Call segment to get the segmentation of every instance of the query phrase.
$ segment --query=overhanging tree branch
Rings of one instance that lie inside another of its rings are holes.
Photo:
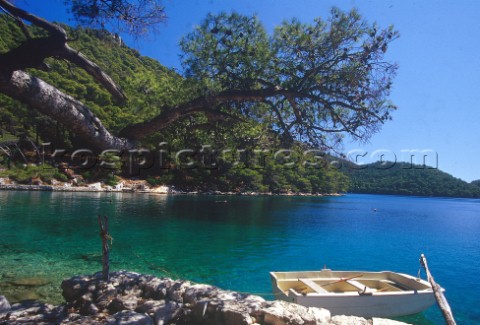
[[[129,149],[134,147],[133,141],[113,136],[104,126],[101,122],[91,111],[89,108],[77,100],[45,82],[22,71],[15,71],[10,76],[4,77],[0,77],[0,92],[5,94],[19,101],[64,124],[69,130],[82,137],[85,142],[97,149],[103,150],[106,149]]]
[[[84,56],[84,55],[68,46],[67,42],[68,40],[66,31],[61,26],[54,24],[14,6],[5,0],[0,0],[0,6],[12,15],[17,19],[24,19],[41,28],[49,32],[49,37],[34,38],[30,38],[18,47],[0,55],[0,72],[7,73],[28,68],[38,68],[44,66],[44,59],[51,57],[62,58],[81,67],[110,92],[117,102],[122,102],[126,100],[126,96],[118,85],[97,65]]]
[[[236,14],[209,15],[201,26],[182,41],[187,76],[207,90],[206,94],[177,105],[162,107],[159,114],[152,119],[125,127],[117,136],[112,135],[85,105],[39,79],[31,76],[21,70],[42,65],[45,58],[52,57],[62,58],[82,68],[109,91],[117,101],[124,101],[126,97],[120,88],[101,68],[79,52],[68,46],[65,30],[60,26],[51,23],[15,7],[5,0],[0,0],[0,7],[18,19],[26,20],[48,31],[51,36],[27,39],[18,47],[0,55],[0,91],[61,122],[97,149],[124,149],[133,147],[134,142],[159,131],[184,117],[202,113],[208,120],[235,119],[243,115],[276,131],[281,131],[289,138],[329,148],[328,139],[337,142],[339,133],[350,133],[354,138],[367,139],[384,122],[395,107],[387,100],[396,65],[383,61],[383,55],[389,42],[398,36],[392,28],[380,31],[365,23],[356,11],[345,13],[334,8],[330,21],[317,20],[311,25],[302,24],[297,20],[283,23],[270,38],[257,19]],[[110,1],[99,2],[110,11]],[[155,0],[141,0],[154,5]],[[265,112],[266,104],[270,105],[270,112]],[[80,9],[86,8],[79,2]]]

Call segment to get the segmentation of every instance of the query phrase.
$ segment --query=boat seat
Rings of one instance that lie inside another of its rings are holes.
[[[311,279],[303,278],[299,278],[298,280],[317,293],[328,293],[328,291],[324,289],[312,280]]]
[[[353,280],[346,280],[345,282],[355,287],[361,292],[364,294],[368,294],[373,292],[374,290],[371,288],[357,281]]]

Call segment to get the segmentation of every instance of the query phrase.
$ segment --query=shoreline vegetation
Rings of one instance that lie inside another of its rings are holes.
[[[7,191],[41,191],[64,192],[87,192],[140,193],[154,194],[175,195],[215,195],[234,196],[238,195],[243,196],[255,196],[259,195],[270,196],[314,196],[318,197],[331,196],[340,196],[345,195],[340,193],[313,193],[293,192],[279,193],[250,191],[244,192],[229,191],[229,192],[201,190],[185,190],[177,189],[173,186],[168,186],[164,185],[151,187],[143,181],[133,182],[133,186],[127,186],[122,182],[114,186],[106,185],[100,182],[93,183],[82,186],[73,186],[67,183],[52,185],[31,185],[7,183],[11,180],[0,178],[0,190]]]
[[[87,188],[72,187],[50,184],[49,179],[64,181],[78,179],[77,184],[104,181],[114,188],[116,175],[133,176],[124,169],[141,167],[136,165],[122,167],[127,159],[147,158],[144,149],[153,154],[156,160],[151,169],[142,169],[140,174],[155,186],[168,184],[172,189],[171,194],[311,195],[316,196],[331,195],[318,193],[346,193],[406,195],[412,196],[480,198],[480,184],[478,180],[468,183],[434,168],[408,163],[382,162],[360,165],[328,155],[328,149],[319,161],[314,154],[316,147],[299,142],[291,142],[252,120],[236,124],[225,116],[225,123],[208,123],[208,117],[201,114],[177,122],[157,134],[142,138],[141,149],[124,161],[113,151],[102,156],[74,155],[77,149],[84,148],[85,142],[60,123],[0,93],[0,145],[4,148],[0,158],[0,177],[8,177],[20,184],[34,184],[0,187],[6,190],[83,191],[87,192],[104,191]],[[142,123],[162,113],[162,107],[172,107],[182,104],[203,88],[191,88],[189,81],[174,71],[128,47],[108,32],[92,29],[63,27],[77,38],[75,45],[86,55],[95,59],[119,84],[130,100],[123,105],[117,105],[97,82],[81,69],[71,69],[69,65],[59,60],[47,59],[52,72],[32,69],[33,74],[82,102],[87,102],[93,114],[101,118],[107,129],[117,133],[128,125]],[[0,39],[4,42],[0,47],[4,52],[19,46],[15,33],[20,31],[16,23],[0,14]],[[84,159],[108,166],[88,169],[79,168]],[[431,154],[427,160],[437,167],[439,158]],[[303,162],[320,164],[321,168],[304,166]],[[200,167],[195,170],[186,168],[191,161]],[[42,35],[38,28],[31,26],[33,35]],[[225,159],[215,156],[225,149],[227,153]],[[66,149],[63,158],[52,153]],[[51,166],[40,171],[40,161]],[[218,161],[218,169],[210,168]],[[39,178],[45,183],[36,186]]]

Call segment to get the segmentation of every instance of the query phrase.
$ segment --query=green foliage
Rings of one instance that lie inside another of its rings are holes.
[[[62,174],[55,168],[51,166],[45,165],[38,166],[30,165],[25,166],[13,166],[12,168],[6,169],[0,172],[0,177],[9,177],[13,180],[21,184],[30,184],[33,179],[40,179],[44,182],[50,183],[54,179],[63,181],[67,181],[66,176]]]
[[[114,175],[110,175],[104,179],[104,182],[106,185],[113,186],[117,185],[120,179],[116,176]]]
[[[100,156],[101,164],[100,162],[102,168],[109,170],[112,174],[116,174],[120,171],[122,166],[122,162],[120,156],[112,152],[105,152]]]
[[[218,15],[209,14],[201,26],[193,33],[187,36],[182,40],[181,45],[184,55],[184,65],[187,69],[187,75],[201,79],[207,83],[209,79],[214,82],[213,87],[216,83],[220,89],[237,89],[254,87],[258,83],[257,78],[267,67],[272,55],[268,42],[268,38],[262,26],[256,17],[249,17],[234,13],[230,15],[223,13]]]
[[[64,174],[61,173],[57,170],[56,169],[53,175],[53,178],[59,181],[66,182],[68,181],[68,177]]]
[[[50,71],[46,72],[32,69],[29,72],[88,105],[110,131],[115,133],[130,124],[148,120],[168,108],[174,107],[205,93],[229,88],[256,89],[265,85],[255,79],[260,76],[271,78],[279,71],[273,71],[270,61],[280,64],[279,57],[271,57],[278,54],[280,46],[273,46],[274,38],[266,34],[257,18],[234,15],[210,15],[197,33],[206,31],[202,42],[195,36],[191,36],[188,45],[185,40],[182,45],[188,48],[185,59],[191,65],[188,71],[189,78],[185,79],[154,60],[140,55],[138,51],[128,48],[115,36],[106,31],[80,28],[74,29],[64,26],[73,40],[68,44],[79,50],[103,69],[120,85],[128,97],[128,101],[122,105],[114,103],[107,91],[83,70],[59,60],[49,59]],[[147,178],[152,185],[163,184],[175,185],[181,188],[230,191],[248,191],[282,193],[310,192],[317,193],[344,192],[349,182],[336,170],[328,168],[307,168],[299,164],[294,168],[285,168],[271,157],[263,168],[245,166],[241,168],[233,166],[233,159],[227,160],[217,169],[198,168],[194,170],[183,169],[173,163],[171,170],[148,169],[141,176]],[[252,152],[256,149],[271,148],[271,154],[284,143],[278,126],[271,127],[274,116],[268,103],[250,104],[233,104],[221,108],[235,116],[235,111],[245,116],[240,119],[232,119],[210,122],[204,114],[197,114],[175,122],[160,132],[143,139],[139,145],[157,151],[159,143],[166,142],[173,153],[186,148],[197,149],[208,144],[217,149],[244,150]],[[72,133],[54,120],[38,114],[6,96],[0,95],[0,125],[5,133],[15,138],[16,134],[23,133],[44,142],[52,142],[53,148],[83,148],[83,143]],[[121,165],[126,161],[120,161],[115,154],[107,154],[103,159],[113,168],[98,168],[79,172],[87,181],[104,180],[109,184],[116,184],[116,175],[122,174]],[[0,51],[5,52],[21,43],[24,39],[17,25],[6,16],[0,14]],[[205,51],[201,59],[196,63],[190,54]],[[281,87],[288,85],[286,77],[280,77]],[[43,32],[31,26],[34,35],[39,35]],[[298,151],[302,151],[299,143],[290,143]],[[228,52],[234,48],[239,51]]]
[[[347,133],[358,139],[365,139],[377,131],[383,122],[390,119],[390,112],[396,108],[388,99],[392,82],[397,66],[385,60],[384,55],[390,42],[399,36],[392,26],[384,30],[369,24],[354,10],[345,13],[334,7],[328,20],[318,18],[311,24],[304,24],[296,19],[285,22],[275,29],[273,35],[268,35],[256,17],[222,13],[217,15],[210,14],[200,26],[182,40],[183,62],[187,76],[201,83],[209,92],[230,91],[235,90],[250,93],[254,97],[261,90],[268,94],[262,105],[254,105],[248,100],[223,108],[230,113],[246,115],[264,123],[273,130],[280,131],[292,139],[318,146],[333,147],[341,141],[342,134]]]
[[[470,183],[470,184],[476,186],[480,187],[480,180],[475,180]]]
[[[103,28],[107,25],[112,25],[121,31],[127,32],[134,35],[140,35],[145,33],[159,23],[165,20],[165,13],[160,1],[154,0],[113,0],[107,1],[85,0],[64,0],[65,5],[67,5],[76,20],[83,25],[89,25]]]
[[[480,197],[480,187],[470,184],[437,169],[400,162],[395,164],[392,168],[386,168],[380,163],[366,165],[365,168],[358,169],[352,168],[344,168],[345,173],[350,177],[351,181],[350,192],[355,193],[390,194],[406,195],[431,196],[478,198]]]

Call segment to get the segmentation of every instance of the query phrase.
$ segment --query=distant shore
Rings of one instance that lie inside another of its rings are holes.
[[[257,196],[261,195],[266,196],[313,196],[317,197],[332,196],[342,196],[345,194],[335,193],[301,193],[293,192],[283,193],[261,192],[250,191],[244,192],[237,192],[231,191],[227,192],[208,190],[183,190],[168,186],[161,186],[151,187],[145,186],[137,188],[122,186],[116,187],[101,185],[98,183],[94,183],[86,186],[45,185],[6,184],[0,184],[0,190],[5,191],[40,191],[63,192],[87,192],[140,193],[170,195],[203,195],[244,196]]]

